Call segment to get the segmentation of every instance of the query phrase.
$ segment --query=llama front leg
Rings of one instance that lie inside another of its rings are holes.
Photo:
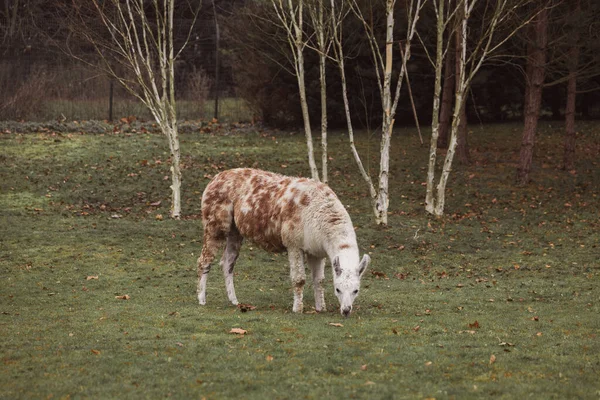
[[[306,279],[304,263],[304,256],[302,250],[296,249],[288,249],[288,253],[290,266],[290,272],[294,294],[293,312],[299,313],[303,313],[303,290]]]
[[[222,247],[222,241],[210,236],[207,232],[205,232],[201,254],[197,261],[198,280],[197,293],[199,304],[204,305],[206,304],[206,285],[209,273],[211,268],[211,264],[214,260],[216,252]]]
[[[237,229],[233,228],[230,232],[227,238],[226,247],[220,263],[222,268],[225,280],[227,294],[229,299],[232,304],[237,305],[238,301],[235,293],[233,275],[234,266],[239,254],[240,249],[242,244],[243,238]]]
[[[324,295],[323,282],[325,277],[324,275],[325,259],[323,259],[311,256],[307,256],[307,260],[312,272],[312,277],[314,290],[315,304],[315,308],[317,312],[326,312],[326,307]]]

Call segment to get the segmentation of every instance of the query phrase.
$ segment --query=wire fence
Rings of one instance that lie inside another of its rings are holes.
[[[15,45],[5,41],[0,52],[0,120],[49,121],[116,120],[133,116],[139,119],[151,120],[152,116],[142,103],[99,69],[81,62],[64,54],[58,49],[45,48],[43,43],[29,43],[20,41]],[[252,119],[252,114],[244,101],[237,96],[236,87],[231,70],[219,55],[227,49],[217,49],[218,43],[216,36],[211,30],[212,20],[198,21],[203,27],[203,34],[188,44],[190,53],[194,54],[176,62],[176,93],[178,118],[184,120],[211,120],[215,118],[223,122],[245,122]]]

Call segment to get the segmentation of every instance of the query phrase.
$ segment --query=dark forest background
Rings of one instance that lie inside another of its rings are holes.
[[[180,109],[185,119],[225,118],[222,105],[221,115],[215,115],[215,99],[232,107],[226,117],[233,121],[259,120],[270,126],[283,127],[300,126],[302,122],[296,78],[291,74],[285,33],[272,22],[272,8],[268,2],[237,0],[203,1],[188,44],[177,61],[176,92],[182,103]],[[107,119],[109,96],[116,98],[113,118],[145,113],[135,100],[94,67],[95,53],[91,47],[75,35],[69,13],[78,2],[67,0],[5,0],[0,7],[0,84],[3,89],[0,95],[0,120]],[[508,41],[500,52],[504,57],[496,58],[482,68],[473,83],[467,100],[467,118],[470,123],[506,121],[522,118],[528,34],[524,30]],[[381,118],[379,91],[369,47],[361,24],[356,18],[346,18],[344,27],[349,95],[354,118],[363,127],[378,128]],[[577,23],[564,17],[572,6],[571,2],[558,2],[550,9],[548,57],[541,118],[563,118],[566,98],[568,27]],[[591,0],[585,9],[588,15],[580,21],[594,21],[581,27],[581,64],[588,66],[578,79],[577,118],[600,118],[600,72],[598,57],[600,49],[595,26],[600,6]],[[423,49],[435,47],[435,20],[431,10],[426,9],[417,25],[421,43],[415,43],[408,66],[413,97],[420,124],[428,123],[431,117],[434,70]],[[317,125],[320,111],[318,54],[308,49],[305,54],[307,92],[311,118]],[[331,127],[342,128],[345,123],[337,66],[330,64],[328,68],[328,108]],[[177,7],[176,40],[180,46],[186,39],[193,17],[193,5]],[[414,125],[414,116],[405,84],[395,124]],[[405,27],[402,2],[398,2],[395,38],[402,38]],[[366,1],[373,11],[371,16],[374,26],[383,25],[384,12],[378,12],[379,3]],[[400,68],[400,49],[396,46],[394,66]],[[310,27],[306,25],[307,37],[311,37]]]

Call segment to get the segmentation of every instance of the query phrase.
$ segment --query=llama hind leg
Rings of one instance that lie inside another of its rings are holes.
[[[237,260],[242,243],[243,238],[237,229],[234,227],[230,232],[227,238],[226,247],[220,262],[223,272],[225,280],[227,294],[229,299],[232,304],[237,305],[238,301],[235,293],[234,284],[234,277],[233,272],[236,260]]]
[[[199,304],[204,305],[206,304],[206,285],[212,262],[213,262],[216,254],[223,245],[223,241],[205,232],[203,241],[203,245],[200,257],[198,259],[197,264],[198,278],[197,295]]]
[[[312,276],[314,292],[315,304],[315,308],[317,312],[325,312],[326,308],[324,295],[323,282],[325,278],[324,273],[325,259],[308,256],[307,260],[312,272]]]

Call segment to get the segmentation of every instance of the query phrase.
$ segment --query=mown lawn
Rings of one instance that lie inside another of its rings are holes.
[[[348,150],[347,137],[333,132],[330,141],[330,183],[352,216],[361,248],[373,258],[351,318],[340,317],[328,271],[326,296],[329,312],[311,313],[312,287],[305,288],[305,315],[293,315],[286,255],[267,254],[246,242],[235,270],[238,299],[257,308],[246,312],[228,304],[220,271],[214,267],[208,283],[208,305],[197,305],[195,261],[201,248],[200,194],[212,175],[227,167],[252,166],[290,174],[308,174],[303,134],[268,130],[215,128],[213,133],[186,133],[181,136],[184,159],[184,220],[169,220],[169,156],[164,138],[156,134],[98,135],[13,132],[0,134],[0,388],[1,398],[204,398],[208,399],[387,398],[598,398],[600,394],[600,124],[579,124],[577,170],[561,171],[561,126],[544,123],[538,137],[532,184],[524,188],[513,187],[520,131],[519,125],[473,126],[470,139],[473,165],[455,166],[449,187],[445,218],[427,217],[423,203],[427,146],[420,146],[414,130],[397,130],[393,143],[390,225],[385,228],[374,227],[365,188]],[[378,141],[364,133],[356,139],[367,164],[376,170]],[[230,334],[232,327],[246,330],[246,335]]]

